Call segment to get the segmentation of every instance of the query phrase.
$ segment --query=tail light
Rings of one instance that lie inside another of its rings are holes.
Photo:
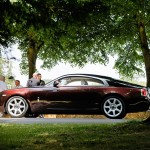
[[[142,88],[144,89],[141,89],[141,96],[147,96],[148,93],[146,88]]]

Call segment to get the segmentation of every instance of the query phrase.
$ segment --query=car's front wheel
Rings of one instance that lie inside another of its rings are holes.
[[[125,117],[126,113],[125,109],[125,105],[122,99],[114,96],[110,97],[107,97],[103,102],[101,107],[103,114],[107,117],[111,119],[120,119],[124,117]]]
[[[9,99],[8,100],[6,104],[6,111],[11,117],[16,118],[24,117],[28,109],[28,104],[25,99],[19,96],[14,96]]]

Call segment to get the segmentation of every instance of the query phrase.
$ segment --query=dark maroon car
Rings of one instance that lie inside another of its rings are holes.
[[[0,114],[8,113],[12,117],[16,118],[23,117],[37,116],[39,114],[102,114],[109,118],[116,119],[124,118],[126,114],[130,112],[138,112],[147,111],[149,108],[149,103],[150,105],[148,90],[146,87],[114,79],[109,77],[97,75],[85,74],[67,74],[69,75],[64,75],[56,79],[51,81],[43,87],[23,88],[6,90],[0,93]]]

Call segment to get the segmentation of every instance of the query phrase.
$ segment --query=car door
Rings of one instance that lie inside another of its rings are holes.
[[[62,112],[67,113],[71,113],[69,112],[76,113],[86,113],[89,111],[94,111],[97,106],[97,100],[94,100],[91,95],[90,85],[89,87],[83,78],[77,77],[72,77],[70,78],[65,80],[66,83],[62,83],[56,90],[55,92],[53,91],[52,93],[51,91],[47,92],[47,101],[49,101],[49,105],[47,109],[50,111],[56,111],[62,113]],[[60,81],[63,82],[65,81]],[[84,81],[84,85],[83,83]]]
[[[33,87],[35,88],[30,88],[28,94],[27,93],[27,98],[30,102],[31,111],[34,113],[44,113],[48,112],[47,109],[49,107],[50,101],[48,101],[47,95],[54,92],[54,94],[57,90],[57,88],[53,87]]]

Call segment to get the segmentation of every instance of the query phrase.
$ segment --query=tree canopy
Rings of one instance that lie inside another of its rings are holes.
[[[17,37],[20,44],[20,48],[22,51],[22,58],[21,68],[24,69],[32,68],[29,74],[31,75],[36,68],[36,59],[38,58],[43,60],[43,67],[49,68],[61,61],[68,62],[72,64],[82,66],[88,62],[93,63],[99,62],[107,65],[109,55],[117,56],[116,62],[114,67],[118,70],[120,74],[125,75],[130,77],[141,72],[144,64],[145,68],[147,80],[147,85],[150,86],[150,63],[149,36],[150,2],[147,0],[74,0],[55,0],[51,1],[35,0],[18,0],[13,3],[8,3],[11,4],[10,10],[14,10],[10,17],[13,13],[14,28],[13,29],[9,27],[9,23],[5,26],[12,31],[12,36],[15,30],[15,37]],[[4,20],[4,15],[0,18]]]
[[[32,49],[34,49],[34,53],[36,52],[35,48],[39,44],[41,49],[40,51],[38,47],[38,58],[44,60],[43,67],[51,67],[61,61],[69,62],[76,65],[82,66],[88,62],[101,62],[106,63],[107,57],[105,49],[105,45],[101,43],[101,52],[98,48],[96,42],[96,38],[102,37],[106,39],[108,36],[105,34],[103,34],[105,29],[102,27],[105,27],[109,16],[105,14],[107,14],[107,7],[104,7],[101,2],[96,2],[80,1],[80,3],[75,0],[73,1],[48,1],[44,2],[39,0],[37,5],[29,1],[28,6],[34,8],[33,19],[29,23],[30,25],[24,27],[26,32],[22,34],[25,35],[21,38],[21,46],[20,48],[24,51],[23,55],[26,56],[22,64],[22,68],[24,69],[25,63],[28,57],[27,56]],[[38,19],[38,23],[33,26],[32,22],[36,22]],[[32,44],[29,49],[26,45]],[[94,22],[93,20],[94,14],[96,14]],[[43,4],[41,9],[39,3]],[[36,46],[33,46],[33,42],[36,45]],[[94,28],[93,25],[97,26]],[[35,60],[37,57],[35,55]]]

